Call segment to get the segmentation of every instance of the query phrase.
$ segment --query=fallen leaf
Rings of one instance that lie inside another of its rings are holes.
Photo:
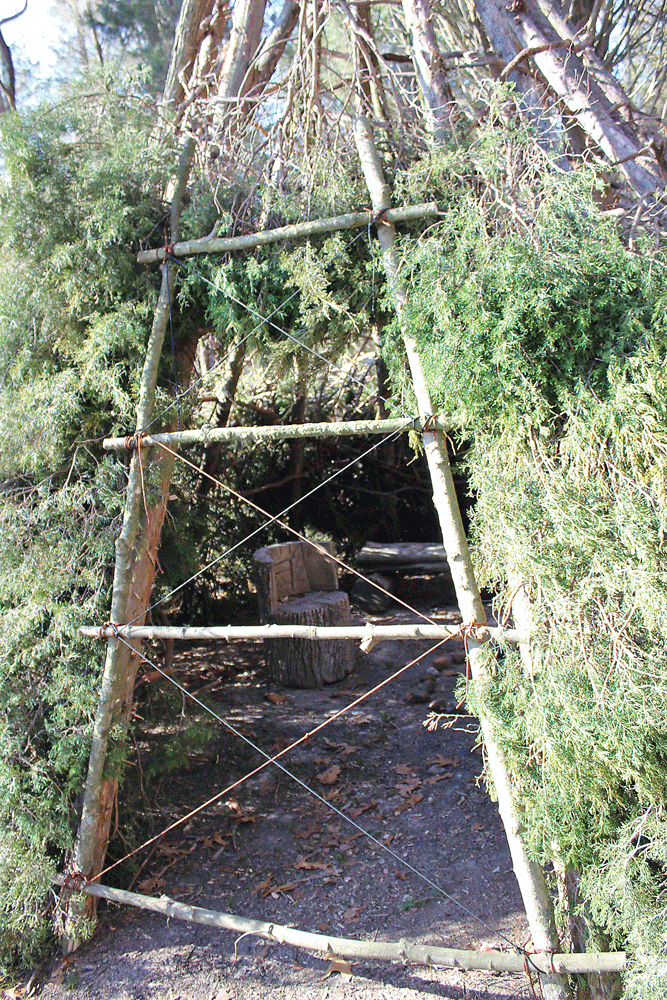
[[[442,774],[430,777],[424,780],[424,784],[429,785],[433,785],[441,781],[452,777],[452,772],[446,772]]]
[[[272,942],[266,942],[258,953],[255,957],[255,961],[260,962],[267,956],[270,949],[272,945]]]
[[[317,929],[322,933],[325,933],[328,929],[328,924],[326,923],[321,923],[317,925]]]
[[[273,890],[270,886],[273,876],[270,872],[265,880],[257,884],[251,892],[252,895],[257,895],[255,894],[260,893],[264,896]]]
[[[325,785],[331,785],[336,781],[340,773],[341,769],[338,765],[333,765],[321,774],[317,776],[319,782]]]
[[[478,822],[474,824],[473,823],[472,829],[475,831],[481,831],[485,829],[484,824]]]
[[[162,888],[165,884],[165,879],[150,877],[141,881],[137,887],[139,891],[150,896],[156,889]]]
[[[344,743],[339,745],[337,756],[347,756],[356,752],[359,750],[359,747]]]
[[[390,768],[398,774],[405,775],[413,775],[414,769],[410,766],[405,764],[401,764]]]
[[[356,807],[352,808],[348,810],[348,815],[352,818],[356,818],[361,815],[365,812],[369,810],[374,808],[377,804],[377,802],[373,801],[372,802]]]
[[[409,796],[415,789],[421,786],[422,782],[418,779],[413,779],[412,781],[399,784],[396,788],[400,795],[405,798]]]
[[[358,922],[360,914],[364,911],[365,907],[361,906],[355,906],[351,907],[343,912],[343,916],[347,923],[354,923]]]
[[[290,882],[275,887],[274,891],[275,893],[286,892],[291,892],[296,889],[299,883],[295,882]]]
[[[352,977],[351,967],[351,963],[339,958],[335,958],[330,961],[328,968],[322,979],[324,980],[337,973],[339,973],[344,981],[350,981]]]
[[[456,767],[460,762],[459,758],[445,757],[440,754],[438,754],[425,762],[427,766],[438,765],[444,767],[450,767],[448,766]]]
[[[298,870],[330,870],[330,865],[326,863],[316,862],[308,862],[304,856],[300,856],[296,863],[291,866]]]
[[[316,833],[321,834],[322,830],[317,824],[313,824],[308,826],[305,830],[294,833],[295,838],[304,840],[309,839],[312,835]]]
[[[404,803],[397,807],[394,813],[400,813],[410,808],[414,807],[417,803],[421,801],[424,797],[422,793],[415,793],[408,798]]]
[[[289,697],[286,695],[273,692],[268,692],[264,695],[265,699],[278,706],[282,705],[289,701]]]

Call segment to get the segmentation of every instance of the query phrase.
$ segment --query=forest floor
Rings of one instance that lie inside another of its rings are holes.
[[[282,758],[282,764],[322,797],[319,801],[272,764],[149,848],[132,887],[135,892],[170,897],[190,904],[346,938],[413,941],[467,949],[530,947],[530,939],[499,814],[480,780],[483,763],[474,719],[454,714],[451,728],[424,726],[430,706],[411,701],[432,659],[445,655],[432,697],[454,703],[454,688],[466,666],[462,642],[448,642]],[[491,1000],[534,996],[525,975],[495,974],[362,961],[339,967],[321,955],[116,905],[101,905],[99,926],[92,939],[66,961],[55,957],[42,971],[38,993],[47,1000],[76,996],[92,1000],[187,1000],[253,1000],[257,998],[389,1000],[435,996]],[[432,642],[399,641],[377,645],[346,680],[321,690],[279,689],[264,678],[261,642],[177,647],[174,676],[269,754],[277,752],[417,656],[434,647]],[[156,833],[262,762],[256,751],[211,718],[211,740],[149,792],[147,810]],[[134,778],[147,777],[173,734],[142,721],[136,735],[140,764]],[[447,623],[459,620],[454,609],[437,606],[427,582],[411,596],[423,612]],[[375,620],[402,622],[419,620],[396,605]],[[383,844],[379,847],[330,809],[332,804]],[[446,896],[401,863],[401,858],[444,890]],[[185,725],[185,713],[173,730]]]

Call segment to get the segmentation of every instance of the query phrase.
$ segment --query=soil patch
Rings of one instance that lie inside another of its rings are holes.
[[[426,657],[280,759],[286,769],[320,795],[319,800],[272,764],[164,837],[142,865],[132,889],[151,895],[165,895],[190,904],[343,937],[395,940],[402,938],[449,947],[508,949],[531,944],[498,811],[479,780],[483,765],[475,720],[457,713],[450,729],[425,727],[431,698],[451,707],[457,680],[465,668],[463,643],[384,642],[360,658],[354,675],[323,690],[279,689],[263,677],[261,642],[177,647],[173,666],[178,679],[257,746],[272,754],[282,749],[422,653]],[[532,995],[526,977],[360,962],[353,964],[349,978],[330,968],[327,958],[255,938],[166,919],[146,911],[100,905],[100,925],[93,939],[65,962],[55,961],[43,973],[41,995],[49,1000],[75,995],[92,1000],[160,998],[202,1000],[248,1000],[260,997],[324,1000],[331,997],[380,998],[459,997],[502,998]],[[157,799],[149,804],[156,833],[263,762],[258,752],[211,718],[212,736],[205,749],[163,780]],[[143,726],[137,735],[142,770],[150,766],[151,756],[164,751],[169,734]],[[454,610],[429,602],[422,611],[446,623],[459,620]],[[381,619],[393,623],[420,620],[402,609]],[[194,711],[184,700],[181,727]],[[375,844],[359,828],[372,833]]]

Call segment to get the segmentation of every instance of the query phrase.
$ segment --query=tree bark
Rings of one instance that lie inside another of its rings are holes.
[[[541,867],[529,858],[523,838],[521,823],[514,802],[509,772],[501,750],[496,744],[488,720],[482,715],[480,722],[489,763],[516,875],[536,950],[558,952],[560,947],[552,904]],[[444,435],[437,430],[424,433],[424,448],[432,478],[434,499],[463,622],[486,625],[486,616],[475,578],[454,486]],[[362,167],[376,214],[389,205],[390,199],[370,127],[364,119],[358,119],[355,125],[355,136]],[[399,319],[407,300],[406,291],[400,280],[393,225],[379,223],[378,238],[381,244],[387,277],[392,287]],[[434,412],[416,343],[405,328],[403,337],[419,407],[426,415]],[[566,977],[555,975],[542,976],[544,996],[550,1000],[564,1000],[569,994]],[[484,649],[481,642],[472,635],[468,641],[469,657],[473,678],[482,677],[486,673]]]
[[[450,130],[449,114],[453,107],[452,95],[448,85],[440,53],[437,44],[433,27],[433,16],[429,0],[402,0],[404,20],[409,35],[415,68],[424,104],[428,131],[436,145],[443,144]]]
[[[642,197],[664,190],[664,181],[659,160],[654,149],[643,150],[646,144],[638,135],[636,128],[619,119],[618,111],[608,98],[605,87],[618,98],[619,88],[592,51],[585,58],[566,45],[558,48],[548,48],[550,44],[572,41],[574,36],[553,4],[543,0],[522,0],[511,13],[503,0],[474,0],[475,8],[490,39],[505,58],[513,39],[517,50],[526,50],[544,78],[562,101],[563,105],[586,136],[623,174],[635,193]],[[630,105],[627,96],[622,91],[624,105]],[[543,12],[541,5],[549,12],[548,18]]]
[[[100,696],[95,721],[81,817],[73,857],[74,867],[87,878],[93,877],[102,869],[109,839],[112,813],[118,786],[118,774],[106,770],[107,754],[112,727],[119,733],[117,741],[122,743],[130,719],[134,682],[139,661],[136,649],[114,637],[109,639]],[[122,531],[116,542],[116,559],[110,620],[119,623],[143,619],[149,601],[155,575],[160,532],[165,514],[173,457],[161,451],[156,459],[154,472],[146,461],[146,455],[135,450],[130,467]],[[148,425],[153,413],[158,369],[162,346],[170,315],[170,304],[175,282],[175,266],[167,263],[163,265],[162,284],[147,350],[141,384],[136,427],[138,432]],[[182,154],[171,207],[171,233],[178,233],[183,198],[192,163],[195,143],[187,139]],[[139,532],[139,524],[145,499],[142,485],[150,477],[159,476],[160,499],[148,512],[146,522]],[[80,942],[70,930],[67,951],[74,950]]]

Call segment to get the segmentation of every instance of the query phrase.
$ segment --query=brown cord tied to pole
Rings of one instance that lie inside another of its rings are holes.
[[[437,415],[429,414],[425,414],[422,420],[422,433],[436,433],[437,429]]]
[[[473,623],[462,624],[459,630],[459,634],[464,644],[466,659],[466,678],[465,692],[463,696],[456,706],[457,709],[464,705],[467,700],[470,675],[470,666],[468,641],[471,637],[475,642],[482,644],[488,641],[489,636],[486,623]]]
[[[538,1000],[538,994],[536,991],[529,965],[529,954],[524,951],[523,960],[524,970],[526,974],[534,1000]],[[538,970],[534,969],[537,974],[537,985],[539,992],[539,1000],[544,1000],[541,982]],[[552,969],[553,967],[553,958],[552,956],[551,961]]]
[[[99,639],[107,639],[108,637],[106,633],[109,628],[112,632],[113,636],[120,639],[121,637],[117,626],[125,623],[116,623],[111,621],[107,621],[100,626],[99,635]]]
[[[148,435],[148,431],[143,430],[131,435],[126,436],[124,440],[124,445],[126,450],[138,450],[143,446],[143,441]]]
[[[61,895],[66,890],[81,892],[91,881],[85,877],[82,872],[74,868],[72,871],[65,875],[62,884]]]
[[[370,225],[375,225],[380,221],[386,223],[386,219],[384,217],[389,208],[383,208],[373,217],[372,213],[372,209],[369,209],[370,221]]]

